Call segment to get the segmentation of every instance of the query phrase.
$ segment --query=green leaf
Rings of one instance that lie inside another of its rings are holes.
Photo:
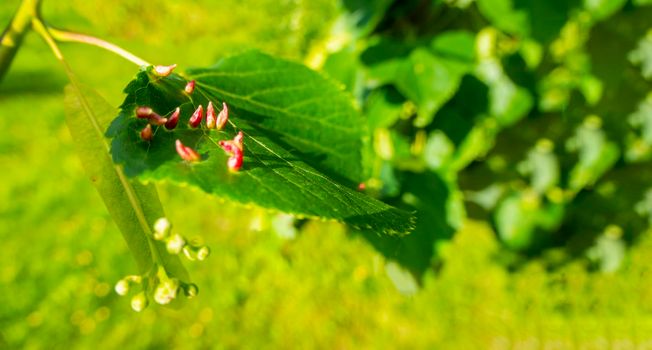
[[[577,4],[575,0],[477,0],[478,7],[481,13],[496,27],[506,32],[522,37],[530,37],[542,42],[549,42],[557,35],[568,18],[571,11]]]
[[[148,181],[169,181],[177,184],[195,186],[208,193],[244,204],[254,204],[300,216],[339,220],[358,228],[392,234],[404,234],[411,231],[413,218],[409,213],[396,209],[341,184],[321,172],[325,170],[349,181],[360,178],[361,121],[348,99],[335,85],[303,66],[253,52],[225,59],[211,68],[191,70],[189,78],[198,81],[191,99],[182,91],[187,81],[176,74],[163,78],[153,76],[150,69],[139,73],[126,89],[127,96],[119,116],[113,123],[107,134],[113,138],[112,153],[115,161],[124,165],[126,174]],[[187,124],[188,117],[198,105],[207,105],[209,100],[219,107],[224,100],[229,106],[231,124],[223,131],[190,128]],[[167,115],[180,105],[182,111],[179,125],[172,131],[157,127],[152,142],[141,141],[139,134],[146,122],[134,116],[136,106],[148,106],[161,115]],[[244,161],[242,169],[235,174],[227,169],[227,156],[218,145],[219,141],[233,138],[237,130],[244,133]],[[201,153],[202,161],[192,164],[181,160],[174,149],[176,138]]]
[[[348,92],[355,96],[356,100],[360,101],[364,93],[364,73],[357,61],[358,59],[359,53],[354,46],[348,46],[337,52],[333,53],[328,56],[321,69],[321,71],[325,73],[330,77],[342,83]]]
[[[531,190],[526,190],[514,192],[500,202],[494,213],[494,217],[498,235],[506,246],[512,249],[519,250],[530,250],[544,244],[548,238],[542,236],[538,230],[549,231],[557,229],[561,223],[564,215],[564,205],[556,203],[543,202],[540,196]]]
[[[585,9],[589,11],[597,20],[605,19],[613,14],[618,11],[626,4],[627,0],[583,0],[584,5]]]
[[[368,77],[371,81],[371,85],[378,86],[389,83],[393,83],[398,75],[399,69],[404,63],[407,57],[414,47],[402,41],[395,40],[384,37],[380,37],[371,40],[360,56],[360,62],[366,67]]]
[[[602,128],[602,120],[596,116],[588,116],[581,126],[577,128],[575,135],[569,142],[568,147],[572,150],[577,150],[579,158],[579,160],[571,171],[569,181],[569,188],[575,192],[577,192],[586,187],[594,185],[618,160],[620,155],[620,150],[616,143],[609,141],[606,133]]]
[[[371,92],[367,100],[365,108],[365,113],[367,117],[370,129],[381,128],[388,128],[397,122],[401,116],[404,109],[405,98],[394,88],[391,86],[385,86]]]
[[[362,37],[367,35],[373,31],[373,30],[383,18],[386,12],[395,0],[380,0],[376,1],[358,0],[343,0],[342,3],[346,11],[341,20],[345,21],[353,30],[357,37]]]
[[[636,49],[631,52],[628,56],[629,61],[636,65],[640,65],[642,74],[647,80],[652,80],[652,30],[640,40]]]
[[[364,120],[353,107],[350,97],[343,93],[339,86],[300,64],[278,59],[256,51],[249,52],[223,59],[213,67],[189,70],[189,78],[197,80],[200,92],[194,95],[196,101],[198,96],[215,101],[226,101],[238,118],[253,124],[260,132],[264,132],[277,143],[288,146],[301,152],[301,158],[314,167],[338,179],[345,179],[356,184],[364,180],[361,162],[361,152],[362,138],[365,133]],[[173,83],[170,78],[171,88],[178,103],[190,102],[179,94],[179,88],[173,85],[185,83],[177,81]],[[167,103],[165,112],[170,111],[177,106]]]
[[[431,51],[425,48],[419,48],[414,50],[400,68],[397,74],[396,85],[401,92],[418,106],[418,116],[414,124],[418,126],[425,126],[432,121],[434,114],[455,94],[466,71],[463,66],[454,61],[434,55]]]
[[[66,121],[77,148],[84,168],[91,181],[101,196],[109,212],[121,231],[135,259],[142,274],[151,272],[154,263],[159,263],[170,274],[184,281],[188,281],[188,275],[177,256],[168,254],[163,243],[151,240],[153,223],[159,218],[165,216],[156,191],[152,185],[146,186],[127,178],[120,167],[114,164],[109,153],[109,142],[104,136],[103,131],[117,111],[91,89],[83,87],[71,76],[72,83],[66,87]]]
[[[444,181],[441,177],[431,172],[427,171],[420,173],[404,172],[402,180],[404,187],[403,204],[418,212],[418,218],[416,228],[409,236],[403,237],[379,236],[365,232],[361,233],[372,245],[388,259],[396,262],[407,269],[420,279],[426,271],[437,259],[436,247],[438,243],[450,239],[455,231],[459,226],[459,220],[455,215],[456,203],[459,199],[455,192],[458,191],[454,183]]]

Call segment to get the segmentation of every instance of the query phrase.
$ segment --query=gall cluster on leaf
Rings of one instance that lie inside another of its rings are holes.
[[[177,107],[168,117],[164,117],[156,113],[151,107],[145,106],[138,106],[135,111],[136,117],[140,119],[146,119],[149,123],[140,131],[140,136],[143,141],[150,142],[153,138],[155,133],[151,126],[164,126],[168,130],[174,130],[178,125],[181,112],[181,108]],[[232,140],[224,140],[219,142],[219,146],[229,155],[227,166],[230,171],[236,172],[241,169],[243,161],[243,133],[239,132]],[[212,101],[208,101],[205,112],[206,128],[210,130],[214,129],[219,131],[224,129],[229,119],[229,106],[224,102],[222,102],[222,108],[218,113]],[[201,161],[201,157],[197,151],[190,147],[183,144],[182,140],[178,139],[175,142],[175,148],[178,155],[185,161],[192,163]],[[188,120],[188,126],[192,129],[201,128],[204,117],[204,106],[200,104],[194,111]],[[163,77],[168,77],[176,66],[176,64],[168,66],[157,66],[153,67],[153,71],[156,76]],[[194,92],[196,84],[195,80],[188,81],[184,88],[184,92],[189,95]]]

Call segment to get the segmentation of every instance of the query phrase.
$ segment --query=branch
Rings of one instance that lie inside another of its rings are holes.
[[[38,17],[42,0],[23,0],[18,10],[0,37],[0,82],[8,70],[22,42],[25,35],[31,27],[32,19]]]

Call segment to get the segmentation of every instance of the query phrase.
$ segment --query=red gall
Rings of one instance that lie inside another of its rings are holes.
[[[227,162],[227,165],[230,171],[237,172],[241,168],[243,161],[243,155],[241,150],[237,149],[231,157],[230,156]]]
[[[141,106],[136,109],[136,114],[137,118],[144,119],[148,119],[149,123],[155,125],[159,126],[165,124],[168,120],[162,117],[156,113],[149,107]]]
[[[206,125],[208,129],[211,129],[215,128],[217,119],[212,102],[209,101],[207,108],[206,115]]]
[[[240,130],[233,140],[223,140],[218,143],[221,148],[230,156],[227,162],[227,165],[230,171],[237,172],[241,168],[243,161],[243,134]]]
[[[222,105],[222,109],[217,117],[216,122],[216,127],[218,130],[222,130],[226,124],[228,120],[229,115],[228,106],[223,101]]]
[[[242,150],[243,150],[243,133],[240,131],[234,138],[233,140],[236,146]]]
[[[140,135],[141,139],[145,141],[151,141],[153,134],[152,129],[150,124],[147,124],[144,129],[141,130]]]
[[[176,149],[177,152],[182,159],[189,162],[196,162],[200,160],[201,158],[199,154],[196,151],[189,147],[184,145],[183,144],[178,138],[175,143]]]
[[[169,76],[176,67],[178,65],[174,64],[171,64],[173,65],[166,66],[160,65],[154,66],[154,72],[157,76],[164,77]]]
[[[149,107],[143,106],[141,106],[136,108],[136,114],[137,118],[145,119],[149,119],[152,114],[154,114],[154,111]]]
[[[179,118],[180,112],[180,107],[177,107],[174,112],[170,116],[165,124],[166,129],[171,130],[175,128],[177,126]]]
[[[168,122],[168,119],[163,117],[155,113],[153,113],[149,118],[149,123],[155,125],[159,126],[164,125]]]
[[[189,123],[189,125],[193,128],[197,128],[200,124],[203,118],[203,107],[204,106],[200,105],[199,106],[194,112],[190,118]]]
[[[195,84],[196,84],[195,80],[192,80],[188,82],[185,87],[184,90],[187,94],[192,94],[195,88]]]

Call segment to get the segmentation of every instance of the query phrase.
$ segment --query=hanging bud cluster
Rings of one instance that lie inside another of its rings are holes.
[[[169,253],[176,255],[182,253],[190,260],[193,261],[197,260],[202,261],[208,257],[210,253],[210,249],[204,245],[198,245],[189,243],[187,239],[180,234],[171,232],[171,226],[166,218],[161,218],[155,223],[153,237],[155,240],[164,242]]]
[[[217,111],[212,101],[209,101],[204,111],[204,105],[199,105],[188,119],[188,126],[192,129],[201,128],[204,118],[206,128],[210,130],[214,129],[220,131],[224,129],[229,119],[229,107],[223,101],[221,110]],[[181,108],[178,107],[166,117],[157,114],[151,107],[145,106],[138,106],[135,112],[137,118],[147,120],[148,124],[141,130],[140,135],[141,139],[148,142],[152,140],[155,134],[153,127],[164,126],[168,130],[172,130],[176,128],[179,122],[181,112]],[[226,140],[218,142],[220,146],[229,156],[227,164],[230,171],[236,172],[241,169],[243,161],[243,133],[239,132],[232,140]],[[192,163],[198,162],[202,159],[197,151],[190,147],[183,144],[178,138],[175,142],[175,148],[178,155],[185,161]],[[176,67],[176,64],[168,66],[157,65],[153,67],[152,71],[155,76],[162,77],[168,77]],[[184,92],[190,96],[194,91],[196,86],[196,81],[192,80],[187,82],[184,88]]]
[[[186,283],[169,274],[163,266],[159,264],[155,264],[149,272],[142,275],[130,275],[123,278],[118,281],[115,286],[115,291],[118,295],[123,296],[130,294],[133,289],[137,289],[130,302],[133,310],[139,312],[145,309],[152,299],[158,304],[164,305],[168,304],[178,297],[181,293],[187,297],[192,298],[198,294],[198,289],[196,285],[191,283]],[[172,226],[167,218],[160,218],[155,223],[153,227],[153,239],[157,241],[161,241],[166,244],[168,252],[175,254],[182,252],[191,260],[204,260],[209,254],[209,247],[203,246],[191,245],[187,243],[185,238],[177,234],[171,234]]]
[[[153,294],[153,298],[155,302],[161,305],[165,305],[170,303],[178,296],[179,292],[183,292],[186,297],[191,298],[198,294],[198,290],[197,286],[191,283],[186,283],[182,282],[177,278],[170,277],[163,267],[159,267],[155,277],[156,285]]]

